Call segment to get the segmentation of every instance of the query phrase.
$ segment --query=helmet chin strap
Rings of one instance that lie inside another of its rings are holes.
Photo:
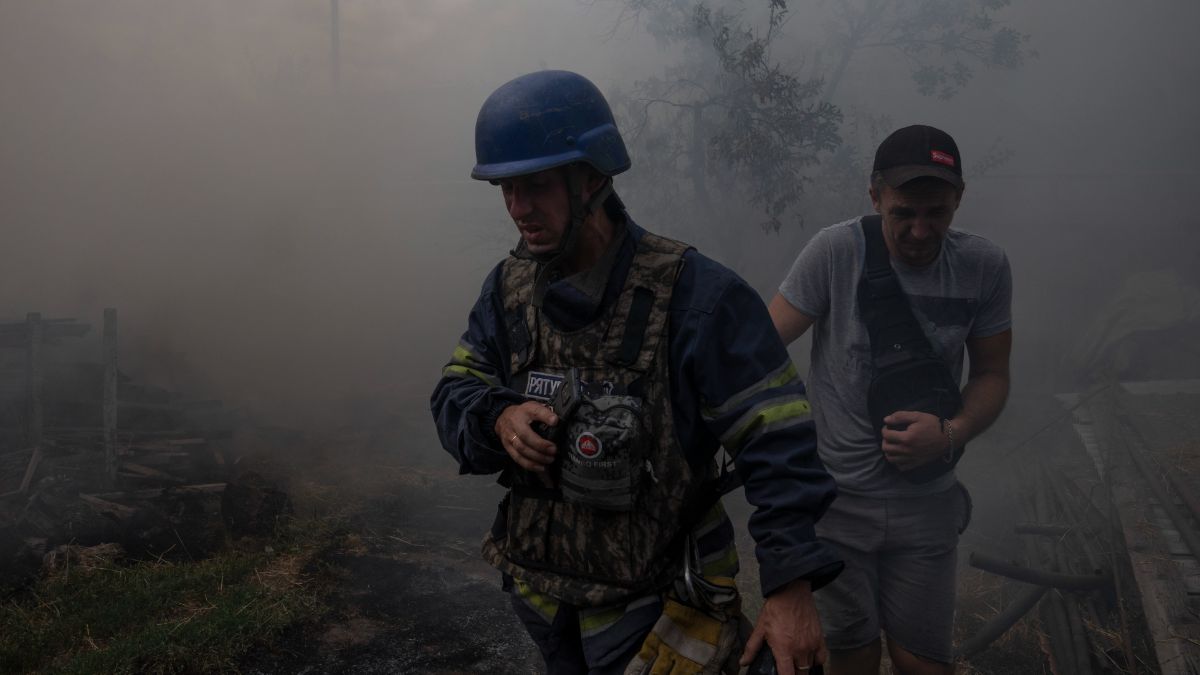
[[[604,183],[584,202],[582,198],[583,185],[586,179],[584,172],[568,170],[567,174],[568,200],[570,212],[570,218],[558,247],[551,251],[540,254],[530,252],[524,239],[520,240],[516,249],[511,252],[515,257],[534,260],[540,264],[535,278],[531,304],[540,308],[551,276],[563,266],[577,251],[579,235],[586,220],[613,193],[613,185],[611,177],[605,177]]]

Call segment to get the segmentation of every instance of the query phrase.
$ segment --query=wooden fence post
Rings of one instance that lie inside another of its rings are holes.
[[[28,489],[42,454],[43,415],[42,402],[42,387],[43,383],[42,368],[43,326],[40,313],[28,313],[26,321],[27,355],[27,389],[26,442],[32,454],[18,491],[23,493]]]
[[[110,486],[115,483],[117,467],[116,446],[116,431],[118,419],[118,402],[117,398],[118,380],[117,351],[117,312],[115,308],[105,308],[103,315],[103,348],[104,368],[103,391],[103,430],[105,454],[105,477]]]

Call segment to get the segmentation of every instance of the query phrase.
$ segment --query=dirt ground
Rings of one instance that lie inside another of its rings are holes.
[[[354,443],[339,438],[328,451],[279,470],[290,475],[292,493],[318,496],[297,502],[298,511],[342,508],[336,500],[352,500],[343,538],[311,571],[328,580],[331,611],[321,624],[296,627],[269,648],[254,652],[241,666],[247,673],[540,673],[543,663],[499,587],[499,574],[480,559],[479,542],[493,518],[502,490],[488,477],[457,476],[451,459],[432,457],[411,464],[377,449],[354,447]],[[960,588],[956,640],[966,639],[1008,601],[1003,582],[965,566],[969,550],[994,550],[1003,531],[1011,529],[1012,507],[1005,483],[994,479],[995,465],[966,463],[961,473],[975,497],[975,519],[960,548]],[[971,662],[960,664],[959,672],[980,675],[1008,675],[1049,672],[1036,622],[1024,621]],[[738,528],[743,571],[738,580],[746,595],[748,614],[754,615],[761,605],[752,543],[743,526],[750,510],[740,492],[727,497],[726,505]]]
[[[507,595],[499,589],[499,575],[479,558],[478,543],[494,505],[494,491],[474,480],[469,484],[406,488],[394,493],[369,497],[359,505],[338,545],[314,564],[311,572],[329,581],[329,612],[321,624],[295,627],[269,648],[253,653],[241,666],[246,673],[467,673],[522,674],[538,672],[539,659],[534,646],[510,610]]]

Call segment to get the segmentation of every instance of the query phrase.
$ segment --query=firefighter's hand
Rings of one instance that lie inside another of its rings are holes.
[[[928,413],[913,411],[898,411],[884,418],[885,426],[882,431],[882,450],[887,460],[902,471],[907,471],[944,457],[948,448],[949,439],[943,432],[940,418]],[[888,427],[904,427],[903,431]]]
[[[509,456],[522,468],[536,472],[543,472],[555,460],[556,448],[554,443],[538,434],[532,427],[533,423],[540,422],[550,427],[555,426],[559,420],[549,407],[533,400],[505,408],[495,423],[494,430]]]
[[[740,666],[747,666],[752,662],[765,641],[770,647],[775,657],[777,671],[782,674],[806,672],[815,664],[824,664],[828,655],[824,642],[819,618],[813,598],[810,581],[804,580],[795,580],[766,597],[755,627],[745,646],[740,662]]]

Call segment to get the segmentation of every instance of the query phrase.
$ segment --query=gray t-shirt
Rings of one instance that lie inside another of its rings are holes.
[[[869,335],[856,307],[857,289],[865,258],[865,244],[858,218],[822,229],[804,247],[778,291],[799,312],[814,318],[810,372],[806,382],[816,424],[820,456],[840,488],[846,492],[886,497],[932,494],[951,487],[955,479],[952,472],[925,484],[913,484],[887,465],[868,416],[867,392],[873,369]],[[1004,250],[982,237],[951,228],[946,235],[938,259],[925,267],[913,267],[892,257],[892,267],[932,345],[945,360],[955,377],[961,381],[965,339],[995,335],[1011,328],[1011,272]]]

